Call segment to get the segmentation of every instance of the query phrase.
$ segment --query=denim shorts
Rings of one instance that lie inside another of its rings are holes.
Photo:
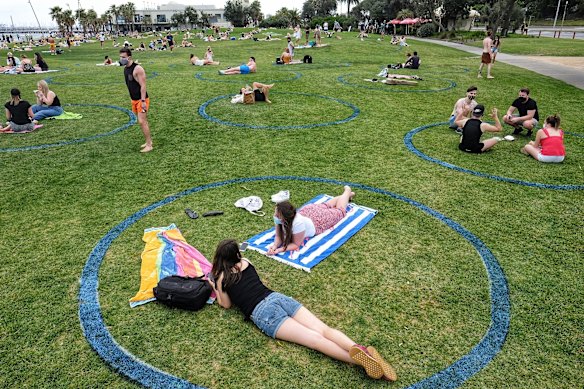
[[[292,298],[276,292],[273,292],[256,305],[250,317],[254,324],[267,335],[275,339],[278,330],[285,320],[294,316],[302,306],[299,302]]]

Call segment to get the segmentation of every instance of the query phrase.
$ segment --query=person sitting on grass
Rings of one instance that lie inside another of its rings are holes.
[[[207,59],[200,59],[196,56],[194,54],[190,54],[190,60],[191,64],[195,66],[214,65],[218,65],[221,63],[214,61],[210,61]]]
[[[563,162],[565,155],[565,148],[563,142],[563,137],[564,133],[560,127],[560,118],[558,114],[546,117],[545,121],[544,128],[537,131],[535,141],[531,141],[522,148],[521,152],[532,157],[541,162],[550,163],[558,163]]]
[[[219,70],[219,74],[223,75],[244,74],[255,73],[257,69],[255,59],[254,57],[250,57],[248,63],[237,67],[231,68],[229,68],[225,70]]]
[[[35,93],[38,103],[32,106],[32,111],[34,115],[33,119],[36,123],[40,120],[50,117],[59,116],[64,112],[59,99],[55,93],[49,89],[47,82],[44,80],[40,80],[37,84],[38,89]]]
[[[357,343],[342,332],[325,324],[304,306],[293,298],[271,290],[263,284],[253,264],[243,257],[235,240],[224,240],[219,243],[215,253],[209,284],[216,294],[218,304],[227,310],[233,305],[239,308],[246,320],[251,320],[263,332],[270,337],[298,344],[320,352],[337,360],[362,366],[369,377],[376,379],[384,378],[390,381],[397,381],[397,376],[391,365],[385,361],[377,350],[373,346],[366,347]]]
[[[466,109],[460,112],[457,117],[455,122],[458,127],[462,128],[462,134],[459,145],[459,150],[471,153],[482,153],[493,147],[499,140],[498,138],[492,138],[480,143],[480,138],[484,132],[500,132],[502,127],[497,114],[497,108],[492,108],[491,117],[495,122],[495,126],[481,121],[485,108],[483,105],[479,104],[472,109],[472,118],[467,118],[469,111]]]
[[[11,100],[5,104],[7,123],[6,127],[0,129],[0,132],[13,132],[17,133],[22,132],[32,132],[35,124],[31,121],[34,115],[32,111],[31,104],[25,100],[21,100],[20,91],[19,89],[13,88],[11,91]]]
[[[292,57],[288,48],[286,47],[280,57],[280,63],[285,64],[290,64],[292,60]]]
[[[322,204],[308,204],[298,211],[289,201],[285,201],[281,202],[276,205],[274,214],[275,232],[275,239],[273,244],[268,248],[268,255],[273,255],[284,252],[297,250],[303,245],[305,238],[310,238],[323,232],[331,228],[342,219],[345,217],[347,205],[355,194],[349,186],[345,186],[342,194],[333,198]]]
[[[31,73],[36,71],[34,66],[31,60],[24,54],[22,54],[21,57],[20,67],[16,69],[18,73],[24,72],[27,73]]]
[[[417,51],[414,51],[412,56],[409,57],[403,65],[404,68],[417,69],[419,68],[421,62],[419,57]]]
[[[35,52],[34,55],[36,65],[34,66],[36,71],[47,71],[49,70],[49,66],[48,65],[39,52]]]
[[[526,136],[531,137],[533,129],[537,127],[539,119],[538,109],[536,101],[530,98],[530,90],[527,88],[521,88],[519,92],[518,98],[513,101],[507,112],[503,117],[505,123],[514,127],[514,135],[520,134],[524,128],[528,130]],[[519,115],[513,115],[516,110],[518,111]]]
[[[476,98],[478,90],[477,86],[470,86],[467,90],[466,97],[458,99],[455,104],[453,110],[449,119],[449,127],[457,132],[457,133],[462,134],[462,128],[458,127],[455,123],[455,121],[459,113],[465,111],[469,113],[475,108],[478,103],[476,102]]]

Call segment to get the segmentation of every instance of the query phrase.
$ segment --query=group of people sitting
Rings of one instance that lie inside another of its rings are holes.
[[[419,69],[419,68],[421,64],[421,60],[418,55],[418,51],[414,51],[413,54],[409,53],[406,54],[406,59],[404,63],[392,64],[388,64],[387,67],[389,69],[399,69],[403,68],[414,69]]]
[[[39,52],[34,52],[34,63],[27,55],[23,54],[19,58],[14,56],[12,52],[8,52],[7,57],[6,66],[0,66],[0,73],[30,73],[44,71],[48,71],[49,67],[45,60]]]
[[[208,277],[210,286],[216,294],[218,304],[225,309],[237,306],[247,320],[251,320],[262,332],[273,338],[295,343],[320,352],[337,360],[362,366],[370,378],[397,381],[397,373],[374,347],[358,344],[342,332],[325,324],[299,302],[293,298],[274,291],[265,286],[252,263],[243,257],[239,246],[235,240],[225,240],[220,242],[215,252],[212,269]],[[303,244],[305,238],[312,237],[332,227],[345,216],[347,205],[355,193],[346,185],[342,194],[323,204],[308,204],[298,211],[288,200],[276,205],[273,217],[276,229],[275,244],[270,248],[269,255],[295,250]]]
[[[40,120],[60,115],[64,112],[59,99],[55,92],[50,90],[46,81],[40,80],[37,84],[38,90],[34,91],[36,98],[36,104],[32,105],[26,100],[22,100],[20,90],[16,88],[11,89],[11,98],[5,105],[6,121],[6,127],[0,129],[0,132],[6,132],[23,133],[33,131]]]
[[[494,124],[487,123],[482,121],[485,110],[484,106],[475,102],[478,90],[477,86],[472,86],[467,89],[467,95],[456,102],[449,121],[451,128],[461,135],[459,146],[460,150],[471,153],[482,153],[490,149],[502,139],[498,137],[494,137],[481,142],[481,137],[484,132],[500,132],[503,128],[498,116],[498,108],[492,108],[490,116]],[[565,154],[565,148],[563,142],[563,132],[560,126],[560,116],[556,114],[546,117],[543,128],[537,131],[535,140],[530,142],[521,148],[521,152],[532,157],[541,162],[552,163],[564,162]],[[539,125],[539,115],[536,101],[530,98],[530,90],[526,88],[521,88],[518,96],[512,103],[503,117],[503,122],[513,127],[513,135],[519,135],[526,129],[527,137],[531,137],[534,129]]]
[[[204,59],[201,59],[193,54],[190,55],[190,63],[195,66],[214,65],[218,65],[221,63],[213,60],[213,54],[212,47],[208,46],[203,58]]]

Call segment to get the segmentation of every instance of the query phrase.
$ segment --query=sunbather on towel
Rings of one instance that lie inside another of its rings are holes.
[[[362,366],[370,377],[377,379],[382,378],[393,381],[397,379],[395,371],[373,347],[366,347],[356,343],[341,331],[329,327],[295,299],[273,291],[266,287],[259,278],[255,268],[247,259],[243,258],[238,245],[233,239],[220,242],[216,250],[209,283],[216,293],[219,305],[227,309],[234,305],[239,308],[247,320],[251,319],[261,331],[270,337],[299,344],[341,361]],[[350,193],[350,189],[342,195],[348,200]]]
[[[220,69],[219,74],[225,75],[242,74],[256,73],[256,64],[255,59],[254,57],[250,57],[248,62],[247,64],[236,67],[230,68],[225,70],[221,70]]]
[[[216,61],[208,60],[207,58],[203,59],[199,59],[198,57],[193,54],[190,54],[190,60],[191,64],[196,66],[213,65],[219,65],[220,63]]]
[[[355,194],[349,186],[345,186],[343,194],[333,198],[325,203],[319,204],[308,204],[297,212],[295,207],[290,202],[286,201],[276,204],[274,215],[275,229],[275,240],[273,245],[268,249],[268,255],[272,255],[288,251],[298,250],[302,244],[305,238],[309,238],[319,234],[331,228],[343,218],[346,214],[346,208],[349,202]]]

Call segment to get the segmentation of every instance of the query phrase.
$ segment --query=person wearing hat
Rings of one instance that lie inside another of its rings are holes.
[[[15,132],[30,132],[34,130],[34,124],[32,121],[33,113],[31,104],[25,100],[21,100],[19,89],[13,88],[11,91],[11,100],[5,104],[7,123],[7,127],[0,129],[0,132],[6,132],[10,131]]]
[[[7,67],[11,68],[16,67],[20,65],[20,60],[16,57],[13,56],[12,52],[8,52],[7,55]]]
[[[455,123],[458,127],[462,128],[462,134],[459,145],[460,150],[471,153],[481,153],[486,151],[494,146],[498,142],[498,138],[492,138],[480,143],[480,138],[484,132],[499,132],[503,129],[499,120],[497,108],[493,108],[490,116],[495,122],[495,126],[481,120],[485,110],[484,105],[478,104],[472,110],[472,116],[467,118],[469,110],[466,109],[458,113]]]

